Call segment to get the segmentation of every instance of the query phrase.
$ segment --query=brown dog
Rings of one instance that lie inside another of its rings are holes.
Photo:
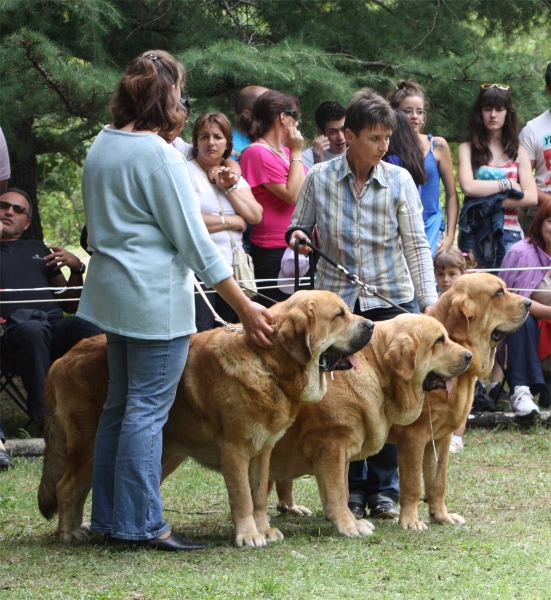
[[[426,530],[426,525],[419,519],[418,510],[423,476],[431,523],[450,524],[465,524],[461,515],[448,513],[444,500],[451,435],[466,419],[471,407],[476,379],[488,375],[493,366],[496,346],[506,335],[519,329],[527,317],[531,301],[523,297],[508,292],[502,280],[491,274],[467,274],[460,277],[450,289],[442,295],[429,314],[444,324],[451,338],[473,353],[470,369],[454,380],[451,396],[439,391],[428,392],[420,417],[412,424],[405,426],[393,425],[388,440],[399,445],[400,503],[401,507],[399,521],[400,526],[406,529]]]
[[[249,344],[243,334],[217,329],[192,336],[188,359],[175,402],[163,432],[163,480],[189,455],[205,466],[222,472],[227,486],[237,545],[262,546],[267,542],[282,539],[282,534],[270,525],[266,510],[269,460],[272,447],[294,420],[301,403],[317,403],[325,395],[327,384],[323,369],[350,369],[355,359],[350,356],[368,343],[373,331],[373,323],[351,313],[343,301],[330,292],[308,292],[302,291],[270,309],[276,319],[271,350],[261,350]],[[88,538],[89,527],[83,524],[83,507],[91,486],[92,460],[96,429],[107,391],[108,371],[105,337],[99,336],[80,343],[52,366],[46,384],[46,449],[43,473],[38,495],[40,512],[48,519],[59,511],[59,533],[64,541],[81,540]]]
[[[418,315],[401,315],[391,320],[377,323],[370,344],[357,354],[359,372],[349,371],[335,374],[335,380],[328,383],[328,392],[318,405],[302,405],[294,423],[273,449],[270,464],[270,479],[278,482],[279,509],[297,514],[309,514],[308,509],[295,503],[292,488],[292,479],[305,474],[315,474],[326,516],[335,526],[340,534],[350,537],[371,535],[373,527],[367,520],[356,520],[348,508],[348,488],[347,481],[348,463],[377,453],[384,444],[392,424],[408,425],[419,416],[423,402],[423,389],[445,387],[445,381],[467,370],[472,355],[468,350],[450,340],[444,326],[431,317]]]

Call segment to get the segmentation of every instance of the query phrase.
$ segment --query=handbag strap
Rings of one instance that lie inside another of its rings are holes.
[[[244,328],[241,326],[230,326],[227,321],[221,318],[212,305],[210,301],[209,301],[196,276],[194,274],[194,285],[198,292],[202,297],[208,307],[211,311],[214,317],[214,320],[223,325],[226,331],[234,331],[244,333]]]

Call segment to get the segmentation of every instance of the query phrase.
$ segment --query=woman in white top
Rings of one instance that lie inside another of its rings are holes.
[[[221,113],[203,113],[195,123],[192,136],[193,154],[194,158],[189,163],[191,177],[201,206],[201,212],[211,238],[229,265],[233,266],[233,241],[237,248],[243,250],[243,235],[248,223],[255,224],[261,222],[263,209],[255,199],[247,182],[222,163],[230,156],[232,149],[232,131],[230,123],[226,116]],[[210,330],[215,324],[213,315],[201,297],[196,294],[196,324],[198,331]],[[220,316],[227,321],[236,323],[236,314],[220,295],[216,294],[209,294],[209,299]]]

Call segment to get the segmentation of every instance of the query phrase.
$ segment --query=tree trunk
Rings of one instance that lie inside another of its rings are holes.
[[[35,149],[33,126],[34,119],[30,118],[21,122],[14,124],[12,132],[15,137],[15,143],[10,146],[11,177],[9,185],[26,191],[31,196],[33,213],[30,226],[22,237],[39,240],[43,240],[43,234],[38,207],[37,190],[37,163]]]

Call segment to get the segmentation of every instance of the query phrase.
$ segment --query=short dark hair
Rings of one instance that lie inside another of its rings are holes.
[[[114,126],[119,129],[134,121],[136,131],[145,130],[158,130],[161,135],[183,126],[187,116],[179,98],[174,93],[173,86],[183,86],[185,79],[185,70],[182,64],[168,52],[160,50],[152,50],[142,54],[132,61],[119,81],[115,95],[110,104],[110,109],[114,119]]]
[[[545,79],[547,87],[551,89],[551,61],[549,61],[547,65],[546,71],[545,74]]]
[[[355,135],[359,135],[362,130],[366,128],[371,129],[381,124],[392,132],[396,129],[396,119],[395,114],[388,101],[368,88],[363,89],[354,93],[346,109],[344,127],[351,130]]]
[[[9,187],[1,196],[8,193],[17,193],[21,195],[25,198],[29,205],[28,218],[32,218],[33,208],[33,204],[30,195],[25,191],[19,188],[13,187]]]
[[[204,126],[208,124],[215,124],[219,126],[227,142],[227,146],[223,156],[224,159],[228,158],[231,154],[233,148],[232,133],[231,125],[227,117],[223,113],[217,112],[207,112],[199,116],[194,125],[192,136],[193,156],[197,157],[197,148],[198,138]]]
[[[325,127],[328,122],[332,121],[339,120],[345,117],[346,110],[340,103],[332,101],[327,101],[320,104],[315,113],[315,121],[319,130],[325,133]]]

